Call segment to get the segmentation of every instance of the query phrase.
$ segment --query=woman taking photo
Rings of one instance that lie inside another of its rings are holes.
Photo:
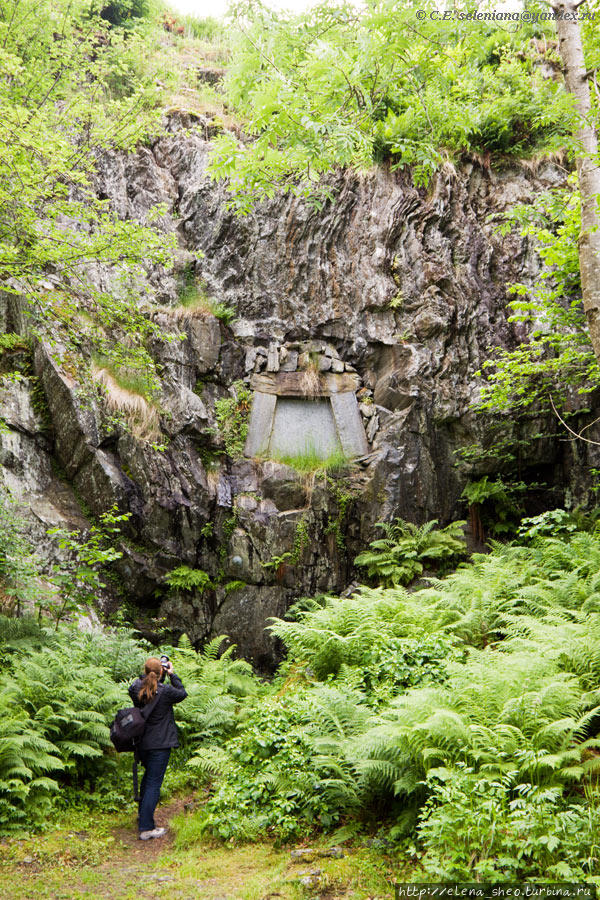
[[[148,714],[145,729],[139,745],[139,758],[145,769],[141,784],[138,812],[139,839],[144,840],[162,837],[166,833],[166,828],[156,828],[154,814],[159,799],[161,786],[163,781],[172,748],[179,746],[177,731],[174,718],[173,705],[185,699],[187,694],[178,676],[174,673],[172,663],[165,656],[162,661],[156,658],[148,658],[145,663],[145,673],[143,678],[138,678],[129,688],[129,694],[136,707],[143,707],[152,703],[153,707]],[[170,684],[162,684],[167,674],[170,679]]]

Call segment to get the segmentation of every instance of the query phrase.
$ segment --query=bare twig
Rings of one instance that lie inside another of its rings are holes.
[[[549,394],[549,399],[555,414],[563,426],[576,438],[593,445],[600,446],[600,441],[592,440],[582,436],[582,432],[577,432],[572,429],[561,416],[556,407],[551,394]],[[587,426],[585,427],[589,427],[599,421],[600,417]]]

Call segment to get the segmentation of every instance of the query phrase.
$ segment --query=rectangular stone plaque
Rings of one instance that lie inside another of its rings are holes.
[[[330,400],[337,431],[344,454],[348,457],[359,457],[365,455],[369,452],[369,448],[363,424],[355,394],[350,392],[332,394]]]
[[[278,397],[275,411],[268,452],[272,458],[292,457],[307,454],[314,454],[321,459],[325,459],[340,449],[340,445],[329,399],[306,400],[288,397]]]
[[[254,395],[245,448],[245,455],[251,457],[257,456],[266,452],[268,448],[272,429],[277,396],[273,394],[255,392]]]

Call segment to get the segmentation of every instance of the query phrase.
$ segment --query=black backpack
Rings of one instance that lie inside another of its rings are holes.
[[[138,785],[137,764],[139,759],[138,754],[139,743],[145,731],[147,719],[154,708],[159,698],[159,689],[153,700],[142,708],[134,707],[125,708],[118,711],[110,727],[110,739],[118,752],[134,752],[132,776],[133,780],[134,799],[137,803],[139,798],[138,791]]]

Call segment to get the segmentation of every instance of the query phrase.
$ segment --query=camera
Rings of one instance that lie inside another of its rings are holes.
[[[167,670],[170,661],[169,657],[165,654],[160,656],[160,661],[163,669]]]

